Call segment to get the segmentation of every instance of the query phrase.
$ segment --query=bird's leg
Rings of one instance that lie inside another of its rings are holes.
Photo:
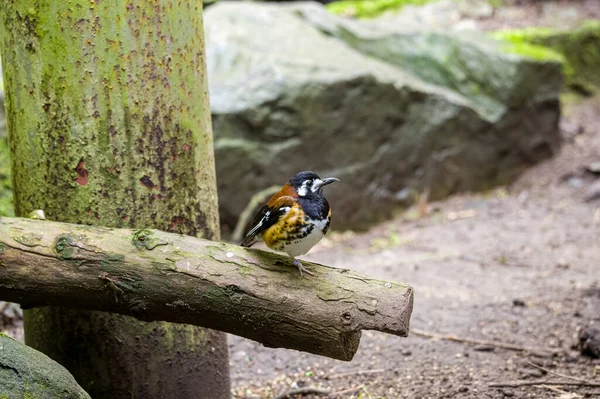
[[[300,273],[301,277],[303,277],[303,272],[305,272],[310,275],[313,276],[315,276],[315,274],[301,264],[297,259],[293,258],[293,265],[297,267]]]

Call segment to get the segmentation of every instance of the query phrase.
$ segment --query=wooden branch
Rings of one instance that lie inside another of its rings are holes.
[[[582,383],[586,383],[590,382],[577,377],[567,375],[542,367],[531,362],[527,362],[527,364],[533,367],[545,372],[545,373],[552,374],[556,376],[564,378],[569,379]]]
[[[413,289],[405,284],[377,280],[351,271],[302,262],[316,271],[316,277],[300,278],[297,269],[291,266],[289,258],[278,254],[154,230],[112,229],[17,218],[0,218],[0,299],[20,303],[26,307],[53,305],[111,312],[134,316],[144,321],[159,320],[198,325],[239,335],[262,343],[266,346],[290,348],[342,360],[351,360],[357,350],[362,329],[375,330],[407,337],[413,301]]]

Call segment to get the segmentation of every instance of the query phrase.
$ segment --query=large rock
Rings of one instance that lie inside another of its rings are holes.
[[[5,335],[0,332],[0,398],[16,399],[21,398],[52,399],[58,398],[65,399],[89,399],[90,397],[76,382],[72,375],[63,367],[45,355]]]
[[[556,95],[562,79],[556,62],[563,61],[560,55],[544,48],[532,46],[537,52],[536,58],[516,56],[517,50],[514,44],[499,42],[477,31],[456,31],[452,32],[426,29],[410,20],[410,13],[403,12],[390,19],[385,18],[359,22],[330,15],[321,7],[308,2],[292,8],[298,15],[327,35],[335,37],[364,54],[410,72],[425,81],[453,90],[468,98],[471,104],[494,121],[498,120],[509,108],[517,108],[534,96],[545,98]],[[445,3],[435,3],[428,6],[441,5]]]
[[[457,33],[429,32],[350,20],[328,14],[319,4],[285,5],[228,2],[215,5],[206,12],[207,55],[222,222],[231,228],[253,194],[274,184],[281,184],[298,171],[313,170],[321,175],[338,177],[343,181],[327,191],[334,210],[334,228],[363,228],[391,216],[394,209],[412,202],[416,194],[429,187],[433,200],[459,191],[482,190],[507,182],[527,166],[552,154],[559,144],[558,120],[559,112],[558,92],[561,82],[560,62],[537,60],[506,52],[502,43]]]

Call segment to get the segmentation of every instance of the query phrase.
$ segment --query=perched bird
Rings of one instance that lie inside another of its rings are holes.
[[[252,225],[241,245],[245,247],[251,247],[259,238],[263,240],[269,248],[287,253],[293,260],[293,265],[299,269],[302,277],[304,272],[314,275],[311,271],[306,268],[295,258],[308,252],[325,235],[329,228],[331,219],[331,210],[328,202],[323,195],[323,187],[340,180],[336,178],[329,178],[321,179],[316,173],[305,171],[297,174],[290,179],[279,192],[272,196],[269,200],[258,212],[255,216]]]

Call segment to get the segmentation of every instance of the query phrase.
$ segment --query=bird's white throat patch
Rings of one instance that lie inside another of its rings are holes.
[[[303,197],[307,195],[309,191],[309,190],[313,192],[317,192],[322,185],[323,181],[319,179],[313,179],[315,180],[310,179],[312,180],[305,180],[302,184],[298,189],[297,191],[299,196]]]

